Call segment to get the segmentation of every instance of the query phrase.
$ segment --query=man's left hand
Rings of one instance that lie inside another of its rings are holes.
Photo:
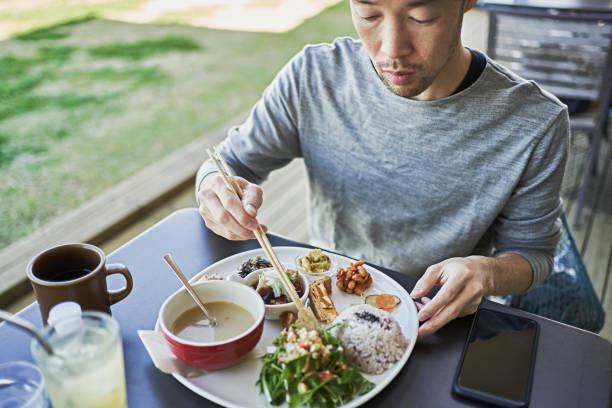
[[[418,314],[419,321],[424,322],[419,328],[418,337],[423,338],[433,333],[450,321],[458,317],[475,313],[484,296],[490,293],[493,287],[493,272],[491,263],[492,259],[484,256],[471,256],[464,258],[451,258],[429,267],[424,274],[417,282],[410,296],[415,299],[423,297],[436,285],[442,287],[431,300],[426,299]]]

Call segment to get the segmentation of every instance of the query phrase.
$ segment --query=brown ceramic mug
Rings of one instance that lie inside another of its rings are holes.
[[[96,310],[111,313],[109,306],[123,299],[131,292],[133,284],[131,275],[128,269],[122,264],[106,264],[106,256],[100,248],[89,244],[77,243],[57,246],[44,251],[34,257],[29,263],[27,269],[27,275],[33,287],[41,312],[43,322],[46,326],[49,312],[54,305],[64,301],[74,301],[80,304],[83,310]],[[108,291],[106,277],[113,274],[123,274],[127,284],[121,289],[114,291]]]

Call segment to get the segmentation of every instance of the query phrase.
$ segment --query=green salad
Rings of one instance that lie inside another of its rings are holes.
[[[304,328],[291,327],[283,330],[275,341],[275,350],[263,356],[264,364],[257,382],[268,403],[272,405],[280,405],[286,402],[292,408],[304,406],[311,407],[335,407],[344,404],[373,389],[375,384],[363,377],[355,367],[345,363],[343,350],[338,339],[327,332],[331,328],[308,331]]]

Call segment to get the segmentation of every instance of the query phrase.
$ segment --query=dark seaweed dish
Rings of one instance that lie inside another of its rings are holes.
[[[271,262],[259,256],[251,258],[242,264],[238,267],[238,273],[240,277],[245,278],[253,271],[265,268],[272,267]]]

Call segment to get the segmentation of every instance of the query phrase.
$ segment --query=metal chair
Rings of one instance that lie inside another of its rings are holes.
[[[565,214],[563,213],[560,218],[562,225],[562,235],[556,249],[553,272],[545,281],[522,295],[515,295],[511,297],[511,305],[526,311],[597,333],[602,329],[605,319],[605,312],[591,282],[579,251],[571,234]]]
[[[592,110],[583,114],[570,115],[571,131],[583,131],[589,135],[590,143],[587,161],[580,186],[575,216],[573,222],[575,226],[579,225],[581,212],[588,189],[590,176],[596,172],[601,141],[606,132],[606,123],[612,90],[612,13],[599,12],[496,5],[483,1],[479,5],[490,13],[490,20],[488,42],[488,53],[490,57],[527,79],[534,80],[542,87],[560,98],[570,98],[591,101]]]

